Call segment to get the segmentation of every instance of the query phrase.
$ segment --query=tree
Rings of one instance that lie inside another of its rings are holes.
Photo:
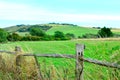
[[[22,37],[18,35],[18,34],[14,32],[14,33],[8,35],[7,39],[10,41],[20,41]]]
[[[59,31],[55,31],[54,36],[56,40],[65,40],[65,34],[64,33]]]
[[[7,37],[8,35],[7,31],[3,30],[4,29],[0,29],[0,42],[6,42],[7,41]]]
[[[33,36],[37,36],[42,37],[46,35],[44,31],[42,29],[35,27],[36,28],[32,28],[30,31],[30,34]]]
[[[71,33],[67,33],[66,36],[71,39],[75,38],[75,35]]]
[[[106,37],[112,37],[113,35],[113,34],[110,29],[111,28],[102,27],[104,28],[101,28],[98,32],[99,37],[103,37],[101,38]]]

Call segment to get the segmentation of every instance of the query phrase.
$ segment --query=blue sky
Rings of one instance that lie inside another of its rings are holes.
[[[90,27],[96,26],[97,27],[104,27],[102,26],[111,27],[116,27],[120,28],[120,0],[0,0],[0,27],[7,27],[12,25],[23,24],[38,24],[54,22],[59,23],[67,23],[76,24],[81,26]]]

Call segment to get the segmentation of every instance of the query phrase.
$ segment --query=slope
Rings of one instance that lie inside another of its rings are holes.
[[[64,34],[69,33],[71,33],[75,35],[76,37],[81,36],[88,33],[94,34],[98,34],[97,33],[99,29],[91,28],[84,27],[78,26],[64,25],[51,25],[55,27],[53,27],[47,31],[47,34],[53,35],[55,31],[60,31],[66,33]]]

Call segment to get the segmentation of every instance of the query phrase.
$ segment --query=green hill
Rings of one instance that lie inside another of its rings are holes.
[[[21,34],[24,35],[24,33],[28,33],[30,29],[30,28],[34,27],[38,27],[46,31],[47,34],[52,35],[53,35],[55,31],[60,31],[64,33],[64,34],[69,33],[71,33],[75,35],[76,37],[81,36],[85,34],[89,34],[89,33],[93,34],[97,34],[97,33],[99,29],[93,28],[83,27],[71,24],[41,24],[37,25],[20,25],[12,26],[4,29],[7,30],[9,32],[16,32],[20,33],[21,36]]]
[[[60,31],[66,33],[64,34],[69,33],[71,33],[75,35],[76,37],[81,36],[88,33],[94,34],[98,34],[97,33],[99,29],[91,28],[78,26],[68,25],[53,25],[53,24],[51,25],[55,27],[50,28],[47,32],[47,34],[53,35],[55,31]]]
[[[3,29],[7,30],[5,31],[12,32],[19,32],[20,29],[24,30],[25,29],[29,28],[31,26],[29,25],[21,25],[23,24],[19,25],[11,26]]]
[[[40,28],[46,31],[47,30],[51,28],[52,27],[44,24],[31,25],[25,25],[21,24],[23,25],[18,25],[5,28],[3,28],[9,32],[29,32],[31,28],[36,27]]]

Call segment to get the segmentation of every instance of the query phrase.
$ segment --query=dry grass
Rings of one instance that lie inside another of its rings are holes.
[[[120,41],[120,38],[92,38],[90,39],[77,39],[79,42],[79,40],[84,41],[82,40],[86,41],[84,40],[93,41]],[[76,39],[75,40],[76,42]]]
[[[38,79],[38,75],[36,63],[33,57],[22,57],[24,56],[21,57],[20,66],[16,66],[16,55],[6,54],[7,53],[2,53],[0,56],[0,70],[1,74],[0,72],[1,77],[0,75],[0,80],[17,80],[15,79],[20,80],[37,80]]]

